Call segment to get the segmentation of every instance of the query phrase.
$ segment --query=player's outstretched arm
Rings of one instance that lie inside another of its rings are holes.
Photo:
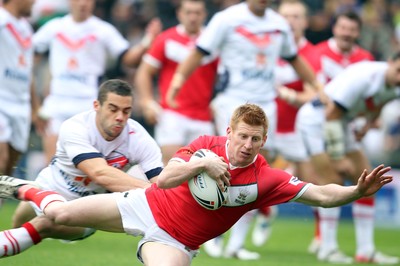
[[[389,183],[393,180],[392,176],[386,174],[392,169],[389,167],[384,167],[384,165],[380,165],[375,168],[369,173],[365,169],[359,178],[357,185],[351,186],[342,186],[334,184],[330,184],[322,186],[313,185],[308,188],[300,198],[295,201],[314,206],[319,206],[329,208],[344,205],[360,198],[370,196],[377,192],[381,187]]]

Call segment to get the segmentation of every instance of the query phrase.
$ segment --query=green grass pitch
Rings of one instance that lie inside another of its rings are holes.
[[[136,258],[136,245],[139,239],[128,235],[98,232],[86,240],[68,244],[62,243],[57,240],[47,240],[17,256],[1,259],[0,266],[95,266],[141,265]],[[261,253],[262,257],[259,261],[239,261],[235,259],[216,259],[208,257],[203,251],[194,259],[192,266],[236,266],[243,265],[266,266],[308,266],[331,265],[331,264],[318,262],[314,256],[307,253],[307,248],[313,234],[314,223],[312,218],[307,219],[285,218],[279,217],[273,224],[273,231],[270,239],[265,246],[258,248],[254,247],[248,238],[246,244],[247,248]],[[392,229],[378,228],[375,232],[376,244],[380,251],[393,255],[400,256],[400,229]],[[339,226],[339,243],[343,251],[348,254],[354,254],[355,246],[353,222],[344,219]],[[12,213],[17,203],[9,200],[0,210],[0,231],[10,227]]]

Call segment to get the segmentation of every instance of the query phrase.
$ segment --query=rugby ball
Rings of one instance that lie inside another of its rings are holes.
[[[223,203],[227,200],[228,196],[228,189],[226,185],[223,191],[219,188],[216,181],[212,178],[205,172],[202,172],[194,177],[188,180],[188,183],[190,191],[195,200],[203,207],[209,210],[216,210],[222,207]],[[190,161],[199,159],[205,157],[220,157],[210,150],[206,149],[197,150],[191,157]]]

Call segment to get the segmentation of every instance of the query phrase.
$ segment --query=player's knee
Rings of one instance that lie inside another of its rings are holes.
[[[46,216],[48,216],[55,224],[62,225],[70,225],[70,224],[72,220],[72,216],[71,214],[64,205],[65,204],[59,204],[61,205],[56,204],[58,205],[54,208],[47,208],[45,211]]]

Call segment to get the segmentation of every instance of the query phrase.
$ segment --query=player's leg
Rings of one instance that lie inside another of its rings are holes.
[[[20,227],[25,223],[31,220],[36,217],[36,214],[34,210],[29,202],[20,202],[14,212],[12,218],[12,227],[15,228]]]
[[[242,260],[256,260],[260,258],[260,254],[256,252],[249,251],[244,248],[244,243],[250,226],[254,216],[256,214],[256,210],[247,213],[240,218],[231,229],[230,233],[230,237],[226,246],[224,254],[224,257],[229,258],[236,258]]]
[[[46,133],[46,136],[42,138],[42,142],[43,150],[45,157],[47,163],[49,163],[54,156],[56,151],[56,145],[58,137],[58,134]]]
[[[352,212],[355,226],[356,246],[356,253],[355,258],[357,262],[372,262],[380,264],[396,264],[400,262],[399,258],[383,254],[383,253],[376,250],[374,239],[375,202],[374,197],[367,197],[355,201],[352,206]],[[347,156],[355,167],[356,173],[360,173],[365,169],[372,169],[367,158],[361,150],[353,150],[347,154]],[[357,181],[357,177],[353,175],[353,181],[354,185]]]
[[[296,129],[299,133],[308,153],[313,170],[318,178],[318,184],[323,185],[333,183],[340,184],[344,182],[334,169],[330,158],[325,152],[323,125],[325,121],[324,110],[323,106],[315,106],[310,103],[301,107],[297,115],[296,122]],[[348,264],[352,262],[352,258],[345,255],[339,251],[337,239],[337,228],[340,215],[340,208],[318,208],[318,212],[320,220],[320,225],[321,245],[318,252],[318,259],[334,263],[343,263]]]
[[[122,225],[121,216],[117,206],[116,197],[118,193],[106,194],[99,194],[68,201],[58,193],[51,191],[45,191],[37,188],[29,184],[25,185],[27,181],[9,177],[1,176],[0,182],[1,194],[2,198],[10,198],[14,197],[19,200],[30,201],[40,208],[49,219],[59,225],[88,227],[111,232],[124,232]]]
[[[19,227],[3,231],[0,232],[0,246],[4,247],[0,251],[0,257],[11,256],[17,255],[35,245],[39,244],[44,238],[50,238],[68,240],[77,240],[85,238],[94,233],[94,230],[89,228],[71,227],[57,225],[50,219],[44,215],[42,216],[38,216],[30,221],[23,224]]]
[[[183,266],[187,266],[191,264],[191,260],[189,256],[179,249],[172,246],[156,242],[146,242],[141,248],[141,257],[145,265],[152,266],[166,265]]]

